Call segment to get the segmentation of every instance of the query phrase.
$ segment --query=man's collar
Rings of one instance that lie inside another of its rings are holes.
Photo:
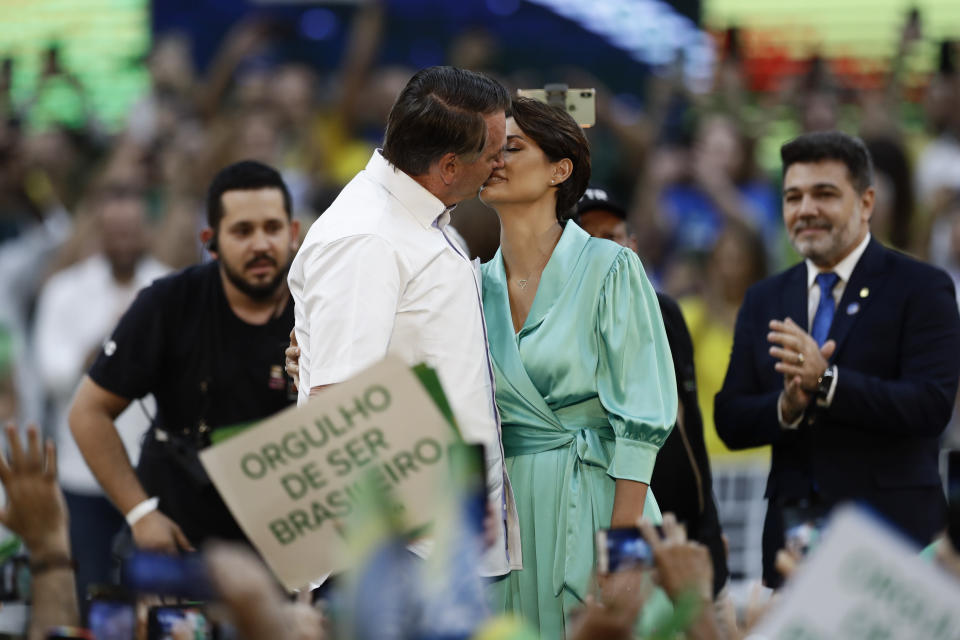
[[[417,220],[425,228],[429,228],[436,220],[442,228],[449,220],[449,211],[453,207],[448,207],[434,195],[406,173],[389,163],[382,155],[381,150],[377,148],[366,166],[366,170],[372,179],[384,186]]]
[[[855,249],[830,270],[838,275],[841,281],[845,283],[849,281],[853,271],[870,242],[871,238],[871,234],[869,230],[865,237]],[[812,288],[817,275],[823,271],[813,263],[810,259],[806,259],[807,271],[808,291]]]

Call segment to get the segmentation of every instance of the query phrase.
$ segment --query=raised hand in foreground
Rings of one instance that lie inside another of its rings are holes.
[[[687,540],[685,529],[677,522],[673,514],[668,513],[663,516],[663,538],[649,521],[642,519],[637,524],[652,551],[657,575],[657,581],[674,603],[685,597],[695,596],[699,604],[698,614],[686,637],[696,640],[712,640],[722,637],[714,612],[712,597],[713,568],[707,547],[698,543]]]
[[[0,456],[0,480],[6,493],[6,504],[0,511],[0,523],[20,537],[31,556],[30,565],[32,577],[33,605],[29,633],[30,640],[43,640],[48,628],[54,626],[77,626],[79,622],[79,611],[76,598],[73,564],[70,551],[67,508],[57,480],[56,452],[51,440],[41,446],[38,429],[34,425],[27,428],[27,449],[23,448],[17,426],[8,423],[5,430],[9,448],[8,457]]]
[[[295,603],[285,600],[277,585],[260,559],[250,550],[240,545],[227,543],[213,543],[204,549],[211,580],[222,601],[230,611],[239,634],[246,640],[258,640],[262,638],[273,638],[279,640],[321,640],[325,637],[322,615],[305,600],[299,600]]]

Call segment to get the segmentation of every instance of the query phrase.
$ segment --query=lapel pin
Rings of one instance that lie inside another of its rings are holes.
[[[856,302],[852,302],[847,306],[846,311],[847,315],[853,315],[857,313],[860,309],[860,305]]]
[[[864,287],[860,290],[859,294],[860,298],[866,298],[868,297],[870,292],[868,287]]]

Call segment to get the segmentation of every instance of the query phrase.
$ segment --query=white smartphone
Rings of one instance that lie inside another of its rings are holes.
[[[594,125],[596,121],[596,90],[592,88],[569,88],[565,85],[558,84],[554,85],[547,85],[542,89],[518,89],[518,95],[564,108],[582,128],[588,128]]]

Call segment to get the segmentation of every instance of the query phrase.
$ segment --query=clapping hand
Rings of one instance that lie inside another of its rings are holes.
[[[820,348],[814,339],[789,317],[782,321],[772,320],[769,324],[770,332],[767,337],[771,345],[769,354],[780,361],[775,364],[775,370],[783,374],[785,391],[781,398],[781,412],[785,421],[793,422],[810,403],[817,388],[818,381],[828,367],[828,361],[837,347],[835,341],[829,340]]]

